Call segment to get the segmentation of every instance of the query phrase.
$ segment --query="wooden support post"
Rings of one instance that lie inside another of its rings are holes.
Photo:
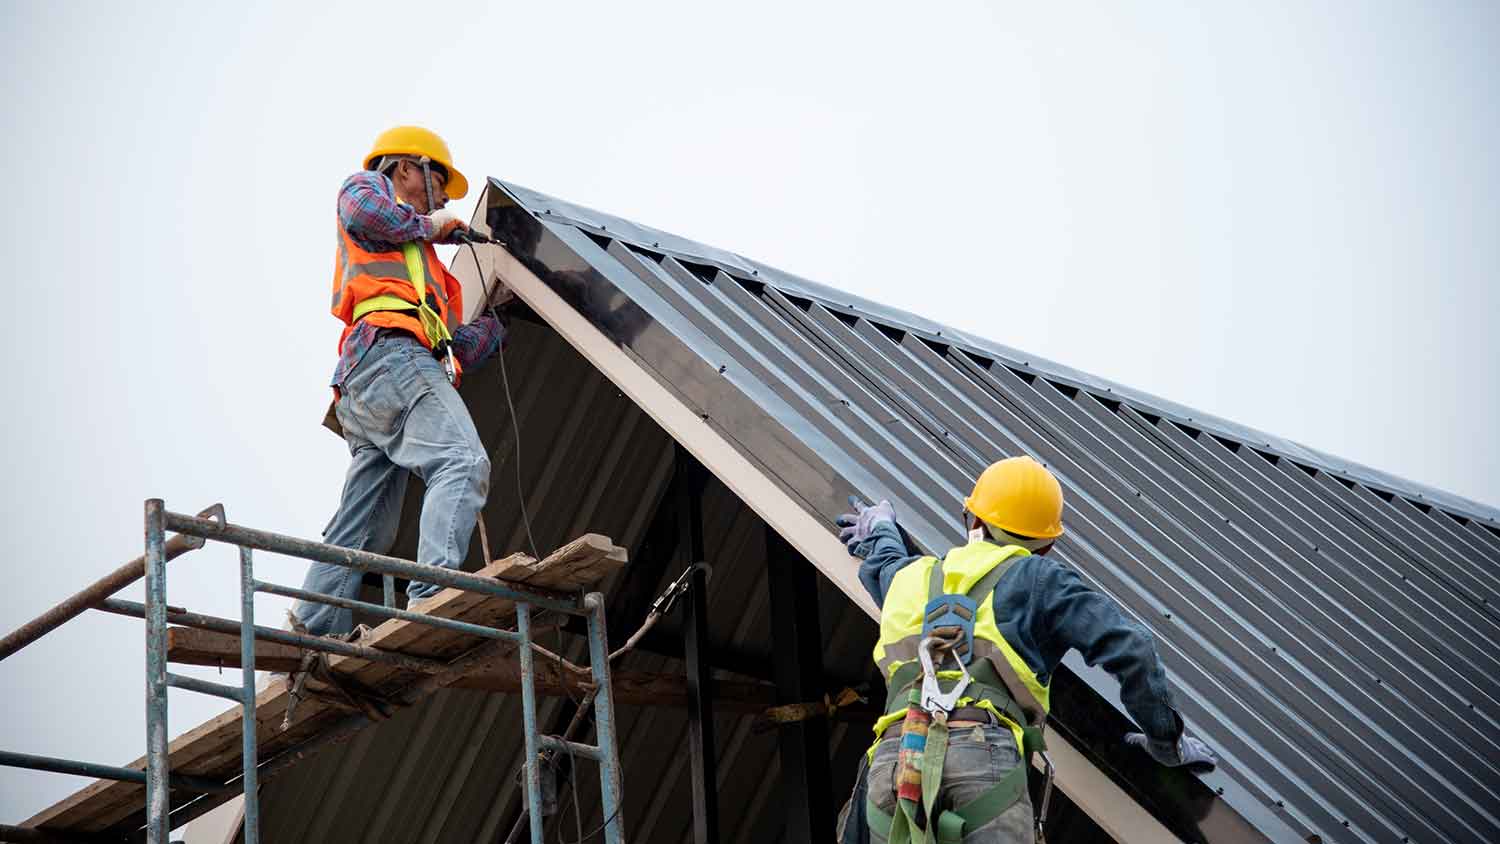
[[[707,577],[702,568],[693,572],[685,604],[683,627],[686,678],[689,700],[688,716],[694,844],[715,844],[719,842],[716,751],[713,715],[713,683],[711,672]],[[688,567],[705,560],[701,503],[707,475],[701,465],[679,445],[677,449],[678,478],[686,482],[678,484],[679,556]]]
[[[772,528],[768,526],[765,532],[771,612],[773,667],[779,705],[822,699],[824,693],[822,657],[823,640],[820,632],[816,570]],[[827,720],[813,719],[780,727],[781,778],[786,816],[785,841],[795,844],[832,841],[835,834],[835,813],[832,802]]]

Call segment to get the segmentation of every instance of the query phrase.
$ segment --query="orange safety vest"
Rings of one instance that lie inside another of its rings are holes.
[[[376,326],[406,330],[431,350],[436,339],[429,338],[418,314],[417,290],[403,247],[387,251],[367,251],[345,230],[341,220],[337,226],[338,246],[332,286],[331,313],[347,325],[340,336],[339,352],[359,319]],[[446,327],[450,335],[460,326],[463,310],[461,284],[440,261],[431,243],[422,242],[405,246],[415,248],[424,277],[426,303]],[[455,359],[456,375],[461,375],[461,367]]]

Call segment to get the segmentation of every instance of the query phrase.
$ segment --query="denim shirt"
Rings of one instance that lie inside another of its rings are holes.
[[[1006,575],[993,593],[992,608],[1000,632],[1037,675],[1039,682],[1047,684],[1068,650],[1077,648],[1089,666],[1102,666],[1121,682],[1121,700],[1131,716],[1151,739],[1175,742],[1182,729],[1151,634],[1127,618],[1111,598],[1087,586],[1074,570],[1044,556],[1028,555],[1015,558],[1013,571]],[[862,558],[858,578],[877,603],[882,605],[897,571],[921,557],[909,554],[897,527],[888,521],[875,524],[870,538],[855,548],[855,555]]]

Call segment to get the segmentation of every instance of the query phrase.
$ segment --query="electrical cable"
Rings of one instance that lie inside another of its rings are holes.
[[[513,428],[515,451],[514,473],[519,506],[533,560],[542,560],[535,541],[525,499],[520,465],[522,452],[518,416],[514,407],[502,348],[497,350],[496,355],[500,366],[501,380]],[[471,253],[485,297],[486,306],[493,319],[500,323],[499,316],[491,300],[491,293],[480,262],[474,242],[470,241],[466,243]]]
[[[515,473],[518,501],[530,548],[534,559],[542,559],[537,550],[525,502],[520,468],[521,450],[518,416],[515,411],[503,354],[497,350],[503,387],[515,437]],[[575,829],[580,836],[570,844],[582,844],[604,830],[613,820],[623,806],[623,796],[612,813],[597,827],[585,834],[582,830],[581,811],[577,794],[576,759],[569,751],[569,796],[575,817]],[[575,717],[563,735],[572,735],[583,716],[591,719],[592,697],[581,700],[574,698],[567,682],[562,682],[564,693],[575,706]],[[484,294],[486,306],[492,317],[499,323],[499,316],[491,299],[491,292],[473,241],[467,241]],[[611,661],[633,647],[635,643],[656,621],[653,617],[622,648],[605,658]],[[564,670],[561,659],[561,626],[556,629],[559,678],[563,677]],[[513,838],[525,816],[524,810],[507,840]],[[559,844],[563,843],[563,829],[559,823],[557,838]]]

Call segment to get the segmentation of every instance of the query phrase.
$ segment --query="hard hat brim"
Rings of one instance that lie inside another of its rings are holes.
[[[1055,539],[1061,537],[1064,532],[1063,526],[1059,523],[1049,526],[1038,533],[1035,528],[1022,528],[1002,519],[996,514],[988,514],[977,510],[977,504],[973,496],[965,498],[965,510],[987,524],[992,525],[1015,535],[1030,539]]]
[[[449,164],[442,162],[438,162],[448,173],[448,178],[443,191],[451,201],[465,198],[469,187],[467,178],[456,168]],[[370,169],[377,159],[387,155],[412,155],[421,156],[427,154],[425,150],[413,147],[392,147],[367,157],[364,164],[365,169]]]

